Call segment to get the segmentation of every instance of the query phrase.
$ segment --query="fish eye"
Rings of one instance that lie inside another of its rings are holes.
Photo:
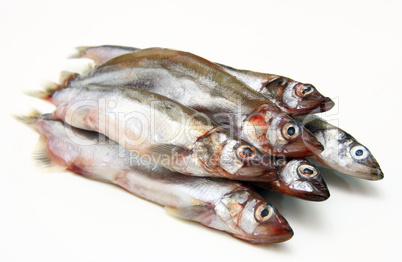
[[[263,204],[262,204],[256,209],[255,213],[255,217],[258,222],[262,223],[267,221],[272,215],[274,210],[271,204],[267,203]]]
[[[243,160],[248,160],[254,156],[256,155],[256,150],[250,146],[241,146],[237,149],[237,153],[239,157]]]
[[[353,159],[354,158],[356,160],[361,160],[367,158],[369,154],[369,151],[364,147],[360,145],[359,145],[352,147],[350,152]]]
[[[302,84],[297,87],[296,92],[297,96],[302,97],[302,98],[314,92],[315,88],[313,85],[309,84]]]
[[[305,176],[311,178],[317,175],[318,175],[318,171],[314,166],[307,164],[303,164],[298,167],[298,173],[303,176]]]
[[[294,139],[295,138],[299,135],[300,131],[300,127],[299,126],[296,122],[292,121],[291,121],[284,125],[284,126],[282,130],[282,133],[285,139],[290,140]]]

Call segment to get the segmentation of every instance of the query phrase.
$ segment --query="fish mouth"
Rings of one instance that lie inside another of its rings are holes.
[[[319,108],[320,112],[325,112],[331,109],[335,106],[335,104],[330,98],[326,97],[324,101],[321,103]]]
[[[257,244],[270,244],[283,242],[288,240],[292,238],[294,234],[293,229],[288,225],[273,226],[272,224],[272,229],[270,230],[269,237],[261,239],[260,242],[254,242]]]
[[[311,114],[324,112],[328,111],[334,107],[335,105],[335,104],[330,98],[326,97],[323,101],[314,107],[311,107],[311,109],[307,111],[307,109],[305,109],[306,111],[302,113],[296,115],[306,115]]]
[[[350,170],[352,169],[345,170],[341,170],[337,171],[350,176],[366,180],[373,181],[378,181],[383,179],[384,177],[384,175],[382,171],[379,167],[369,167],[365,166],[367,167],[360,170]]]
[[[370,174],[370,178],[367,179],[369,180],[375,181],[382,180],[384,178],[384,174],[380,168],[375,168],[374,170],[373,168]]]
[[[378,181],[383,179],[384,178],[384,174],[381,169],[377,161],[373,158],[371,161],[371,163],[363,164],[365,168],[361,168],[361,169],[354,173],[353,172],[349,175],[354,176],[363,179],[373,181]]]
[[[276,230],[272,232],[272,234],[269,241],[265,243],[277,243],[286,241],[292,238],[294,234],[293,230],[292,229],[289,225],[285,225],[280,228],[281,229],[276,229]]]
[[[303,199],[309,200],[311,201],[315,201],[320,202],[318,201],[323,201],[327,200],[330,196],[330,192],[329,192],[328,188],[322,188],[320,189],[315,189],[313,192],[305,194],[306,195]]]
[[[252,244],[271,244],[283,242],[288,240],[292,238],[294,234],[293,229],[288,225],[278,225],[270,224],[271,228],[269,231],[268,235],[264,234],[264,235],[255,234],[250,237],[246,237],[238,235],[234,235],[234,236],[242,239]]]
[[[330,196],[329,190],[324,181],[320,183],[309,182],[305,181],[295,181],[289,185],[290,190],[286,190],[285,194],[305,200],[314,201],[322,201],[327,200]]]

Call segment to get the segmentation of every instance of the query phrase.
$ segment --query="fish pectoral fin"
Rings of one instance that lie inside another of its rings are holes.
[[[212,206],[202,205],[194,205],[196,206],[178,207],[180,208],[166,206],[165,209],[168,214],[184,219],[189,220],[201,222],[205,222],[210,217],[215,215],[215,211],[213,207]]]

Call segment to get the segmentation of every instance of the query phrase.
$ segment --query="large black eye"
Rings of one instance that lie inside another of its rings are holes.
[[[319,174],[318,170],[313,166],[309,164],[303,164],[298,167],[298,173],[303,176],[308,177],[310,178],[315,176]]]
[[[250,146],[240,146],[237,150],[238,156],[243,160],[248,160],[257,154],[254,148]]]
[[[261,204],[255,211],[255,217],[257,221],[262,223],[263,222],[267,221],[272,215],[274,212],[274,210],[271,204],[267,203],[263,204]]]
[[[244,147],[242,152],[245,157],[248,157],[252,156],[253,152],[250,148],[246,147],[245,149]]]
[[[294,121],[290,121],[284,125],[282,131],[284,138],[288,140],[291,140],[295,138],[299,135],[300,129],[299,125],[295,122]]]
[[[305,88],[302,89],[302,93],[305,94],[309,92],[313,89],[313,86],[311,85],[305,85]]]
[[[315,89],[315,87],[313,85],[309,84],[301,84],[297,87],[296,92],[296,94],[300,97],[302,98],[312,93]]]
[[[350,152],[353,159],[354,158],[356,160],[361,160],[367,158],[370,154],[368,150],[364,147],[360,145],[355,145],[357,146],[352,147]]]
[[[294,135],[296,131],[294,127],[292,126],[287,129],[287,133],[289,136],[293,136]]]
[[[306,174],[309,174],[310,175],[314,173],[314,171],[313,170],[309,168],[305,168],[304,170],[303,168],[303,172]]]
[[[262,210],[260,214],[261,216],[262,217],[266,217],[269,213],[268,208],[267,210],[266,208]]]

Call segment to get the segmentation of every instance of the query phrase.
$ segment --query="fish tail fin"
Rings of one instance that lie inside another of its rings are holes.
[[[74,79],[79,76],[79,75],[80,74],[67,71],[62,71],[60,74],[59,78],[60,88],[67,88],[70,84],[70,82]]]
[[[52,157],[47,148],[48,140],[44,135],[40,135],[38,141],[35,146],[32,153],[31,158],[34,167],[38,169],[42,172],[48,173],[59,172],[63,171],[66,169],[57,164],[57,162]],[[22,123],[37,131],[35,128],[35,124],[38,119],[52,119],[52,114],[43,114],[37,110],[33,109],[27,114],[15,116],[13,117]]]
[[[80,46],[75,48],[75,52],[68,56],[68,58],[84,58],[87,56],[85,56],[88,49],[92,47],[89,46]]]
[[[24,115],[13,115],[14,118],[18,121],[32,128],[36,122],[40,117],[42,115],[38,110],[34,109],[32,109],[28,114]]]
[[[57,84],[57,83],[52,82],[47,82],[42,90],[32,90],[24,91],[23,93],[26,95],[43,100],[48,101],[51,97],[54,92],[62,88],[62,86]]]
[[[60,73],[59,80],[59,84],[50,81],[44,84],[44,88],[41,90],[30,90],[22,92],[26,95],[37,98],[47,101],[51,98],[54,92],[60,89],[66,88],[69,87],[71,81],[76,78],[79,74],[67,71],[63,71]]]
[[[31,160],[33,164],[33,166],[42,172],[48,173],[61,172],[67,169],[62,167],[55,161],[54,157],[52,157],[47,148],[48,143],[48,139],[44,135],[40,135],[38,141],[35,146],[31,156]],[[38,131],[35,127],[35,123],[40,119],[53,119],[51,114],[44,114],[33,108],[30,112],[24,115],[12,115],[16,120],[24,124],[38,132]]]

